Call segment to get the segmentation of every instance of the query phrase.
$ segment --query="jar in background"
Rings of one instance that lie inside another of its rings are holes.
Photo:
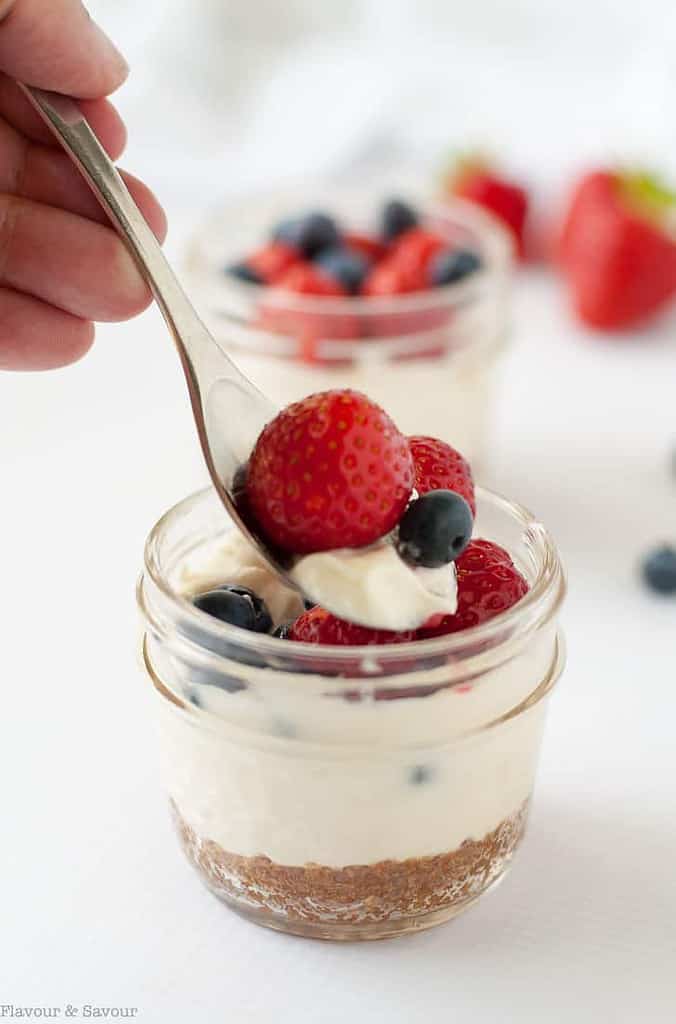
[[[365,392],[385,408],[404,433],[427,434],[447,440],[473,462],[482,459],[497,383],[500,356],[509,337],[511,242],[500,225],[484,211],[459,199],[442,205],[407,196],[420,213],[423,225],[448,240],[449,245],[472,249],[481,258],[481,269],[456,283],[424,291],[385,297],[327,297],[299,294],[240,281],[225,273],[225,268],[265,244],[273,225],[291,213],[324,208],[352,230],[367,230],[385,193],[382,187],[351,193],[331,188],[285,192],[247,200],[218,212],[193,240],[185,271],[191,294],[211,330],[245,372],[265,393],[274,394],[281,405],[316,391],[346,386]]]

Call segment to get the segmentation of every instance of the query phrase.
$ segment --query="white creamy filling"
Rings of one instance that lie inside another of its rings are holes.
[[[338,718],[347,735],[351,718],[358,734],[364,715],[378,731],[382,742],[370,754],[355,751],[353,756],[336,756],[330,744],[322,751],[307,752],[304,741],[312,731],[310,722],[287,712],[279,721],[291,735],[277,739],[253,733],[251,746],[215,729],[198,728],[164,699],[162,727],[166,784],[182,815],[202,839],[211,839],[227,851],[244,856],[264,855],[283,865],[315,863],[338,867],[434,855],[457,849],[468,839],[480,840],[516,812],[531,794],[544,720],[545,702],[476,737],[445,746],[421,744],[408,751],[395,744],[402,731],[411,731],[410,718],[424,718],[430,730],[435,722],[463,717],[480,694],[447,692],[429,698],[342,706]],[[199,688],[207,710],[211,702],[206,686]],[[503,678],[486,680],[488,686],[500,686]]]
[[[516,811],[532,790],[546,706],[545,700],[491,728],[481,728],[519,706],[548,676],[556,653],[553,623],[508,662],[488,672],[480,681],[417,699],[346,701],[322,697],[331,682],[308,674],[295,680],[280,672],[279,686],[259,686],[233,693],[189,677],[175,681],[197,697],[196,708],[183,712],[160,695],[166,785],[181,814],[203,839],[212,839],[227,851],[245,856],[266,855],[279,864],[298,865],[309,863],[342,866],[439,854],[459,847],[465,839],[481,839]],[[218,547],[203,551],[176,583],[190,593],[227,581],[252,586],[266,601],[276,622],[291,618],[303,609],[299,594],[283,585],[235,529]],[[428,671],[419,666],[427,682],[444,682],[444,666]],[[397,591],[387,594],[389,604]]]
[[[178,585],[181,590],[191,594],[200,593],[223,584],[230,584],[248,587],[264,601],[276,627],[301,615],[304,609],[302,597],[294,588],[285,586],[264,559],[237,529],[232,529],[216,550],[210,549],[204,562],[183,570]]]
[[[306,595],[341,618],[367,626],[395,631],[418,628],[433,615],[455,613],[457,606],[457,586],[454,564],[435,569],[411,568],[401,559],[392,545],[385,540],[376,546],[360,550],[343,549],[303,556],[289,575]],[[296,619],[304,610],[302,596],[292,587],[285,586],[260,555],[237,530],[233,529],[215,551],[211,549],[205,562],[183,571],[179,583],[180,589],[190,593],[202,592],[225,583],[249,587],[265,601],[275,626]]]
[[[399,556],[391,543],[384,541],[374,546],[363,549],[343,549],[315,553],[301,557],[289,574],[308,597],[341,618],[364,626],[395,631],[415,629],[421,626],[433,615],[455,613],[457,606],[457,588],[454,564],[435,569],[410,568]]]

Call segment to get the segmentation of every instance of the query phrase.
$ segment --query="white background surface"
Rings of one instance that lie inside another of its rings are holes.
[[[669,473],[669,452],[676,440],[674,319],[624,342],[600,341],[573,327],[556,284],[543,274],[530,273],[518,285],[515,346],[507,359],[488,482],[533,508],[554,532],[569,568],[570,594],[564,617],[569,647],[569,666],[553,699],[529,835],[505,884],[457,922],[419,936],[381,944],[336,946],[280,936],[240,921],[203,890],[183,860],[170,829],[157,770],[150,708],[136,661],[133,589],[145,533],[165,507],[205,482],[176,357],[155,310],[130,325],[101,328],[97,347],[81,365],[49,376],[0,376],[0,452],[3,470],[0,609],[3,708],[0,718],[0,789],[4,824],[0,856],[0,1004],[137,1006],[143,1024],[195,1021],[276,1022],[521,1022],[674,1021],[676,1001],[673,961],[676,948],[675,642],[676,604],[645,594],[635,577],[636,557],[657,539],[676,535],[676,481]],[[183,183],[141,139],[133,144],[125,164],[144,168],[168,201],[175,225],[170,248],[176,253],[192,214]],[[130,90],[126,111],[140,126],[146,116]],[[120,20],[130,47],[138,34]]]

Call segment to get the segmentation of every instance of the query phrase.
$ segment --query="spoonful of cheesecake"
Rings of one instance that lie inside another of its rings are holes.
[[[462,497],[450,514],[420,524],[422,499],[408,507],[414,492],[413,466],[407,442],[383,410],[357,392],[341,391],[315,395],[279,413],[272,402],[242,373],[206,328],[183,290],[154,235],[74,99],[21,84],[21,88],[85,178],[146,279],[173,338],[184,371],[200,445],[215,490],[235,524],[279,577],[336,615],[375,629],[415,629],[435,615],[452,614],[457,606],[453,560],[470,539],[472,518]],[[442,554],[428,554],[435,545]]]

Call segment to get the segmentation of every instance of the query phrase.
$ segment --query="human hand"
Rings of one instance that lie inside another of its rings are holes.
[[[124,123],[106,97],[124,82],[129,70],[120,54],[89,16],[80,0],[0,0],[0,369],[19,370],[49,369],[75,361],[88,350],[94,339],[94,321],[121,321],[137,315],[150,303],[150,293],[126,249],[82,177],[14,83],[13,79],[78,98],[84,114],[111,158],[117,160],[127,141]],[[129,190],[160,242],[166,235],[166,215],[148,188],[135,177],[123,172]]]

